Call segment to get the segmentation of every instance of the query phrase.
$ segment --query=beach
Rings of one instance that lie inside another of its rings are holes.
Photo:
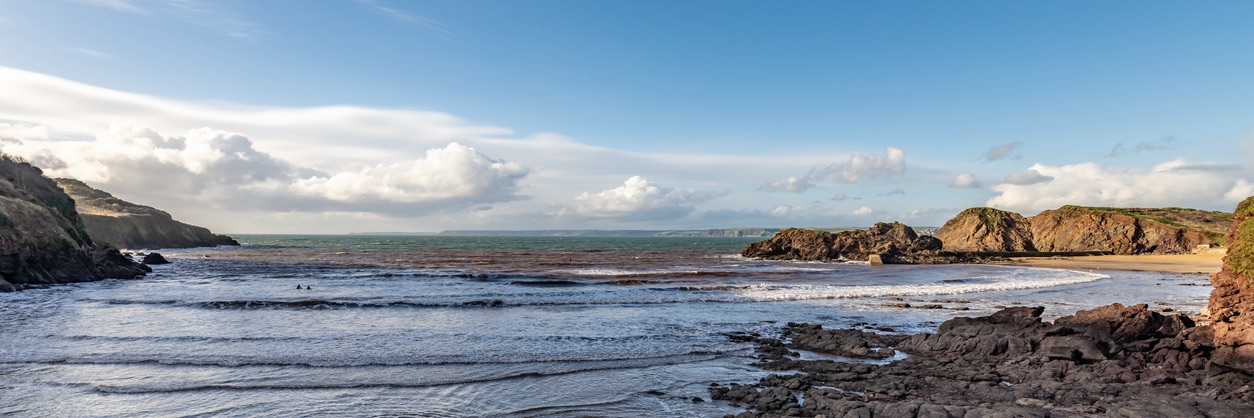
[[[1022,266],[1084,270],[1109,270],[1193,274],[1212,274],[1218,272],[1222,267],[1224,252],[1207,252],[1206,253],[1184,254],[1111,255],[1054,257],[1015,257],[1005,264]]]

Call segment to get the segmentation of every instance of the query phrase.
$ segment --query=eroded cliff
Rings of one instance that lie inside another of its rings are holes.
[[[145,268],[120,254],[116,248],[96,244],[89,236],[76,210],[75,202],[38,168],[24,162],[16,161],[6,156],[0,156],[0,291],[14,291],[26,286],[97,280],[107,278],[133,278],[145,274]]]
[[[986,207],[966,209],[950,220],[934,236],[942,241],[946,251],[988,252],[1013,252],[1036,251],[1032,241],[1032,230],[1027,219],[1017,213]]]
[[[166,212],[147,206],[139,205],[119,199],[106,192],[93,188],[82,182],[74,179],[61,178],[54,181],[76,201],[87,232],[95,241],[108,243],[123,248],[181,248],[239,244],[229,236],[213,234],[209,229],[176,221]]]
[[[1215,362],[1222,366],[1237,368],[1254,376],[1254,195],[1240,203],[1234,213],[1234,219],[1227,236],[1229,244],[1222,270],[1210,277],[1214,289],[1210,295],[1209,308],[1214,331]]]

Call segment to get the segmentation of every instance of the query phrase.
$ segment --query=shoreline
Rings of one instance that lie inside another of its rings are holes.
[[[1183,254],[1106,255],[1051,257],[1013,257],[1005,262],[993,263],[1018,266],[1083,270],[1112,270],[1192,274],[1204,274],[1208,275],[1219,272],[1222,268],[1225,252],[1209,252],[1205,253]]]

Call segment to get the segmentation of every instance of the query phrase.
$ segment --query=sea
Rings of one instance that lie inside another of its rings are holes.
[[[715,417],[744,411],[708,398],[710,384],[751,383],[768,374],[754,367],[754,346],[727,338],[731,333],[777,334],[787,322],[819,323],[826,327],[907,333],[930,332],[952,317],[985,315],[1007,306],[1044,306],[1047,319],[1115,302],[1195,313],[1205,305],[1210,288],[1206,275],[1052,269],[1002,265],[871,266],[865,263],[762,261],[740,257],[740,249],[757,238],[621,237],[549,237],[241,235],[239,247],[157,250],[171,260],[142,279],[89,282],[0,294],[0,417],[358,417],[633,416]]]

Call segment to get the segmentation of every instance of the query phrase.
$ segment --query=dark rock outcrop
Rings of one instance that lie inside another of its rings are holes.
[[[1233,222],[1228,233],[1229,246],[1222,270],[1210,277],[1214,289],[1211,294],[1208,307],[1211,317],[1216,349],[1215,362],[1217,367],[1228,368],[1250,375],[1254,375],[1254,197],[1249,197],[1237,206]]]
[[[78,180],[61,178],[56,180],[57,184],[76,201],[87,231],[94,240],[125,248],[184,248],[239,244],[231,237],[214,234],[205,228],[176,221],[167,213],[151,207],[130,203],[117,198],[106,192],[95,189]]]
[[[741,252],[744,257],[777,260],[832,261],[839,260],[867,261],[871,255],[879,255],[884,263],[907,264],[921,264],[955,262],[952,258],[940,254],[941,242],[934,237],[917,235],[911,228],[898,222],[888,223],[878,223],[868,229],[844,231],[833,234],[823,231],[792,228],[781,231],[770,239],[750,244]]]
[[[143,255],[142,264],[151,265],[170,264],[170,262],[163,256],[159,253],[154,252]]]
[[[1117,254],[1142,254],[1146,253],[1165,254],[1190,253],[1200,244],[1208,244],[1212,242],[1208,233],[1202,230],[1173,225],[1146,216],[1138,215],[1137,209],[1124,209],[1064,206],[1058,209],[1044,211],[1027,219],[1031,226],[1032,243],[1039,252],[1072,252],[1099,251]]]
[[[757,342],[759,367],[767,370],[799,372],[770,375],[753,384],[714,385],[710,389],[711,397],[748,409],[738,416],[865,417],[1037,417],[1112,416],[1116,417],[1251,416],[1254,412],[1253,380],[1228,373],[1228,379],[1215,379],[1215,367],[1207,362],[1213,352],[1210,328],[1195,326],[1187,316],[1171,316],[1149,311],[1145,305],[1125,306],[1116,304],[1078,312],[1050,323],[1039,320],[1043,308],[1009,308],[985,317],[950,319],[934,334],[907,336],[882,335],[853,330],[825,330],[815,325],[788,324],[781,335],[784,339],[732,336],[732,340]],[[868,358],[864,361],[799,360],[789,349],[803,349],[852,357]],[[890,364],[873,360],[890,348],[866,349],[890,343],[910,356]]]
[[[123,256],[117,249],[107,245],[98,245],[90,238],[76,210],[74,201],[35,166],[0,155],[0,291],[10,291],[29,286],[97,280],[107,278],[133,278],[146,274],[146,268]]]
[[[976,252],[1014,252],[1037,251],[1032,242],[1032,232],[1027,219],[1016,213],[986,207],[966,209],[946,223],[934,236],[944,242],[944,250],[949,251]]]

